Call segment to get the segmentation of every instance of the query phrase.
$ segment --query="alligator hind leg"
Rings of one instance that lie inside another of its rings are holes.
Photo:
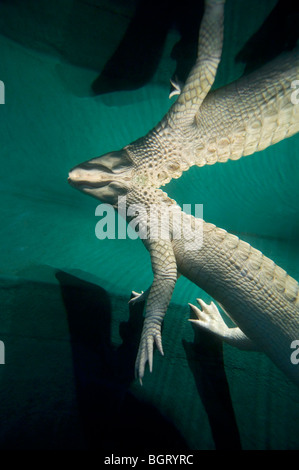
[[[213,301],[209,306],[202,299],[197,299],[198,304],[200,305],[201,309],[189,303],[189,305],[198,319],[189,319],[193,324],[210,332],[217,336],[221,340],[231,345],[243,350],[257,350],[254,343],[243,333],[241,329],[237,327],[229,328],[224,321],[217,307]]]

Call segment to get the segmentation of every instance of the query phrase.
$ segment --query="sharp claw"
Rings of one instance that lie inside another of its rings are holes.
[[[169,97],[170,99],[172,96],[179,95],[180,95],[181,91],[181,85],[177,82],[171,79],[170,78],[170,82],[173,88],[174,89],[170,92]]]
[[[151,339],[152,338],[150,338],[147,345],[147,355],[148,359],[149,367],[150,372],[152,372],[153,362],[153,343]]]
[[[139,382],[140,380],[142,384],[142,380],[144,375],[144,364],[143,364],[139,366],[138,374],[139,378]]]
[[[134,296],[130,299],[129,300],[128,302],[129,304],[134,302],[136,299],[140,294],[135,291],[132,291],[131,294],[132,295]]]
[[[139,379],[141,385],[142,385],[142,381],[147,363],[148,363],[149,371],[152,372],[153,368],[154,342],[161,355],[164,355],[160,330],[155,331],[148,331],[147,334],[143,334],[141,340],[137,357],[135,365],[135,378]]]
[[[201,299],[199,298],[197,299],[196,299],[198,304],[200,305],[203,310],[207,307],[209,306]]]
[[[188,304],[193,312],[196,316],[198,318],[200,318],[200,316],[202,312],[199,308],[189,303],[190,304]]]
[[[164,353],[162,343],[161,337],[160,335],[157,337],[155,337],[155,343],[157,347],[158,350],[163,357],[164,355]]]
[[[133,304],[138,303],[145,300],[146,297],[146,293],[143,291],[142,291],[139,293],[135,291],[131,291],[133,292],[130,294],[134,296],[128,301],[129,304]]]

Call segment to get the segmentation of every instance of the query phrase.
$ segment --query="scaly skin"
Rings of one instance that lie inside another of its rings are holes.
[[[138,221],[144,243],[150,254],[154,278],[152,285],[142,297],[136,294],[133,302],[147,297],[145,319],[136,364],[136,372],[141,382],[147,361],[152,371],[154,342],[162,354],[161,327],[178,275],[183,274],[219,302],[238,327],[228,330],[224,325],[214,304],[208,306],[200,301],[202,310],[192,306],[197,316],[196,324],[209,330],[231,344],[250,349],[254,347],[264,352],[299,386],[299,373],[290,360],[290,344],[299,338],[299,284],[272,261],[243,241],[221,229],[186,214],[159,188],[173,178],[177,178],[192,165],[212,164],[251,154],[298,132],[299,128],[299,106],[291,102],[292,83],[299,75],[298,49],[281,57],[252,74],[216,91],[210,92],[222,53],[224,0],[208,0],[200,31],[198,58],[179,97],[162,121],[148,134],[120,150],[89,161],[75,167],[69,174],[69,182],[78,189],[118,208],[119,196],[125,196],[127,210],[139,203],[139,213],[127,213],[127,222]],[[177,215],[167,224],[165,218],[175,210]],[[149,219],[152,207],[156,207],[156,219]],[[199,237],[201,226],[203,231],[203,241]]]

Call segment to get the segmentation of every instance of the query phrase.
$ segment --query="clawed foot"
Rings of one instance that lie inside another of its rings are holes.
[[[135,377],[139,379],[141,386],[142,384],[142,379],[144,375],[146,364],[148,361],[150,373],[152,372],[153,362],[153,356],[154,344],[156,344],[157,348],[163,356],[164,355],[162,346],[161,331],[161,325],[160,321],[156,322],[157,318],[151,321],[149,318],[145,318],[138,352],[135,364]],[[132,290],[132,297],[129,302],[130,305],[134,305],[138,303],[142,302],[146,300],[150,291],[150,287],[146,291],[139,293]]]
[[[132,293],[133,297],[130,299],[128,303],[131,305],[135,305],[135,304],[140,302],[145,301],[148,295],[148,289],[147,291],[139,293],[132,291]]]
[[[225,336],[229,329],[223,320],[221,314],[213,301],[209,306],[202,299],[197,299],[198,304],[200,305],[201,309],[191,304],[189,304],[192,310],[196,314],[197,319],[189,319],[192,323],[213,333],[221,337]]]
[[[172,90],[169,95],[169,99],[170,99],[174,96],[179,95],[181,94],[182,86],[182,84],[176,79],[174,80],[170,79],[170,82],[172,86]]]
[[[161,332],[160,327],[147,326],[145,325],[143,330],[138,352],[135,365],[135,377],[139,379],[141,386],[142,384],[142,377],[143,379],[146,364],[148,361],[150,373],[152,372],[153,360],[153,355],[154,343],[155,343],[160,353],[164,356],[162,345]]]

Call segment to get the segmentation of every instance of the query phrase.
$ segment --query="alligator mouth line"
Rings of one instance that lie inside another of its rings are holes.
[[[112,180],[108,180],[100,182],[92,182],[84,180],[76,181],[68,177],[68,182],[71,186],[75,187],[79,187],[81,189],[91,189],[100,188],[106,186],[112,182]]]
[[[100,163],[94,162],[89,162],[90,161],[80,164],[80,169],[87,170],[95,170],[99,171],[103,173],[113,174],[113,171],[109,168],[105,166]],[[74,167],[71,171],[77,168],[79,167]]]

